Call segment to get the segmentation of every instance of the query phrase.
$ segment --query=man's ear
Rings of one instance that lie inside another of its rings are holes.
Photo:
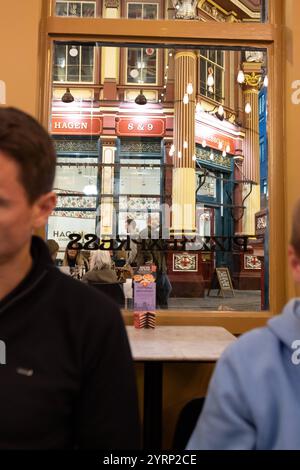
[[[290,245],[288,249],[288,255],[289,265],[294,279],[296,283],[300,283],[300,258],[296,252],[293,246]]]
[[[34,202],[33,207],[32,226],[34,230],[45,225],[49,216],[55,207],[56,203],[56,194],[52,191],[41,196]]]

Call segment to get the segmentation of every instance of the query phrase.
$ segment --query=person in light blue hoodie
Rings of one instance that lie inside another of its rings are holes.
[[[187,450],[252,450],[293,450],[300,449],[300,298],[291,300],[284,308],[282,314],[271,319],[264,328],[260,328],[245,334],[226,350],[218,362],[211,381],[203,410],[187,446]],[[293,219],[292,235],[288,255],[291,272],[296,283],[300,285],[300,199],[295,208]]]

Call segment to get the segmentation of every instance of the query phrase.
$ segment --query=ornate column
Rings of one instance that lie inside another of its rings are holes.
[[[251,112],[245,114],[245,125],[246,129],[244,155],[245,156],[243,167],[244,178],[254,183],[252,188],[252,192],[245,202],[246,209],[243,219],[243,233],[253,235],[255,234],[255,214],[260,211],[260,157],[259,134],[259,91],[261,83],[261,71],[262,63],[245,62],[243,65],[243,70],[245,74],[245,81],[243,89],[244,105],[250,104],[251,108]],[[249,185],[245,185],[243,192],[244,196],[250,191]]]
[[[100,186],[101,190],[99,196],[99,205],[97,209],[97,214],[100,219],[97,225],[96,233],[99,238],[112,237],[115,235],[114,226],[114,169],[113,165],[115,161],[116,145],[116,137],[111,136],[109,137],[100,137],[102,149],[102,163],[112,166],[103,166],[100,175]]]
[[[175,151],[173,156],[174,162],[172,189],[172,232],[175,234],[193,234],[195,231],[195,217],[196,199],[195,192],[196,188],[195,173],[195,162],[192,160],[195,153],[195,110],[196,56],[194,51],[180,51],[175,54],[175,90],[174,119],[174,143]],[[192,93],[188,95],[188,104],[183,103],[183,96],[187,93],[187,86],[189,82],[193,85],[193,89]]]

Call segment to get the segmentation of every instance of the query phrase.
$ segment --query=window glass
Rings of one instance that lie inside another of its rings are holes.
[[[134,48],[128,48],[127,57],[127,82],[129,83],[156,84],[157,62],[157,53],[156,49],[150,48],[142,48],[138,49]]]
[[[132,1],[120,0],[120,2],[111,2],[108,4],[110,9],[114,9],[126,18],[143,19],[149,19],[154,20],[158,18],[158,9],[161,10],[160,16],[165,19],[178,20],[191,20],[208,22],[233,23],[253,23],[266,22],[268,19],[267,0],[204,0],[197,2],[193,0],[166,0],[166,2],[159,1],[158,3],[143,1]],[[94,16],[96,8],[96,1],[78,1],[56,0],[55,14],[59,16]],[[98,16],[101,16],[101,9],[99,9]]]
[[[143,43],[136,43],[128,48],[121,45],[64,43],[55,40],[53,59],[53,84],[51,122],[50,130],[55,140],[58,156],[55,187],[58,203],[49,220],[48,236],[57,240],[63,254],[70,232],[79,234],[84,244],[87,233],[93,233],[103,242],[109,240],[114,268],[119,273],[126,262],[134,271],[146,263],[153,263],[157,269],[157,305],[174,309],[258,311],[267,309],[269,284],[268,221],[269,190],[268,185],[268,80],[267,55],[264,49],[251,49],[185,45],[181,47],[158,45],[154,49]],[[134,255],[131,242],[137,240],[138,251]],[[169,287],[163,292],[161,283]]]
[[[91,83],[93,81],[94,63],[94,50],[93,46],[86,46],[62,45],[56,44],[54,50],[54,59],[53,80],[60,82],[87,82]]]

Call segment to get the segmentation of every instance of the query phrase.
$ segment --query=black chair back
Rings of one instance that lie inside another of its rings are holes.
[[[93,282],[88,284],[104,293],[114,301],[121,307],[125,307],[125,298],[122,286],[122,283],[97,283]]]

